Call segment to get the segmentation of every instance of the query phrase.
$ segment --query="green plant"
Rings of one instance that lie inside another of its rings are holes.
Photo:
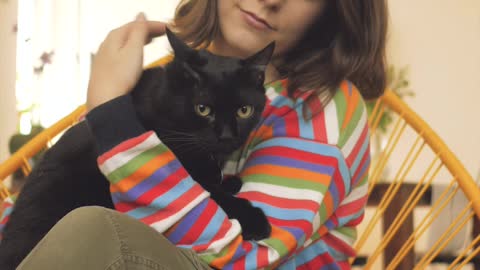
[[[393,66],[389,66],[387,70],[387,88],[391,90],[396,94],[402,99],[405,97],[412,97],[416,94],[409,88],[410,84],[408,77],[409,69],[407,65],[407,67],[403,67],[398,70]],[[387,108],[385,108],[384,112],[379,121],[377,131],[378,129],[378,133],[384,134],[387,132],[388,128],[393,121],[393,112]],[[370,100],[366,102],[368,115],[371,115],[375,107],[377,100]]]

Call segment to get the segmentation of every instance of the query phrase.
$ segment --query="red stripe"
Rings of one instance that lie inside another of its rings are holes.
[[[336,188],[338,193],[339,198],[338,199],[339,202],[343,201],[346,195],[345,185],[345,181],[351,181],[348,179],[343,179],[341,174],[339,170],[338,169],[338,164],[334,166],[336,168],[334,172],[333,177],[334,180],[332,184],[335,185]]]
[[[312,125],[314,134],[314,138],[315,140],[323,143],[327,143],[328,141],[326,129],[325,116],[325,114],[323,110],[312,117]],[[309,105],[310,111],[314,112],[313,113],[317,112],[318,108],[320,108],[323,106],[319,99],[320,98],[314,98]]]
[[[238,259],[236,260],[235,261],[233,265],[233,270],[245,270],[246,268],[245,261],[246,263],[246,256],[243,256]]]
[[[5,217],[0,224],[3,225],[5,225],[9,220],[10,215],[9,215]]]
[[[197,252],[206,251],[213,241],[224,238],[231,228],[232,226],[232,224],[227,217],[223,220],[223,221],[221,226],[219,230],[212,239],[208,243],[200,245],[196,245],[192,248]]]
[[[367,138],[368,131],[368,127],[366,126],[364,127],[359,139],[357,140],[356,144],[347,158],[346,156],[346,161],[349,166],[350,167],[353,163],[358,155],[360,150],[364,143]]]
[[[301,220],[284,220],[271,217],[268,217],[268,219],[271,224],[272,225],[283,228],[292,228],[301,229],[307,237],[311,236],[313,234],[312,227],[312,223],[311,221]]]
[[[145,141],[146,139],[150,137],[150,135],[154,133],[153,131],[149,131],[137,137],[129,139],[123,142],[116,146],[112,149],[98,157],[98,161],[99,165],[103,165],[104,162],[109,159],[118,154],[121,154],[126,151]]]
[[[265,267],[269,264],[268,257],[268,248],[259,245],[258,247],[257,258],[257,266],[258,268]]]
[[[318,211],[318,202],[313,201],[309,200],[295,200],[278,197],[273,196],[259,192],[253,191],[246,192],[238,193],[238,197],[246,199],[250,201],[254,201],[264,203],[268,205],[284,209],[297,209],[308,210],[314,212]]]
[[[188,245],[196,242],[207,226],[219,208],[217,204],[215,204],[213,200],[209,200],[206,207],[202,213],[184,236],[177,244],[183,245],[182,244]]]
[[[143,194],[135,201],[143,205],[147,205],[151,204],[154,200],[168,192],[186,178],[188,177],[187,171],[182,167],[180,167],[163,180],[158,183]]]
[[[133,210],[139,207],[139,204],[135,202],[120,202],[116,204],[115,205],[115,209],[120,212],[125,213],[129,211]]]
[[[356,186],[358,182],[359,181],[361,180],[363,175],[358,175],[362,172],[362,168],[367,164],[365,163],[370,161],[369,160],[370,155],[369,151],[366,151],[357,169],[354,173],[352,177],[352,188]],[[364,174],[368,173],[369,168],[366,168],[364,172],[362,173]]]
[[[335,264],[335,261],[333,257],[328,253],[322,253],[324,254],[319,254],[319,255],[308,262],[300,266],[298,266],[296,270],[314,270],[312,269],[318,270],[327,265],[331,264]]]
[[[361,211],[364,210],[364,206],[365,206],[367,201],[367,197],[365,193],[365,196],[361,197],[361,198],[343,205],[339,207],[336,211],[336,215],[340,217],[344,217],[347,216],[352,215]]]
[[[193,200],[199,196],[204,192],[203,188],[199,185],[194,185],[193,187],[163,209],[160,209],[155,213],[140,220],[146,224],[152,224],[156,222],[161,221],[175,214]]]
[[[326,234],[322,239],[330,248],[334,249],[340,253],[344,254],[348,257],[354,257],[356,254],[355,250],[348,244],[331,234]]]
[[[300,136],[300,132],[298,115],[296,111],[293,110],[284,116],[284,120],[285,130],[286,134],[285,135],[293,137],[298,137]],[[300,120],[303,121],[303,120],[304,119]]]
[[[308,152],[287,147],[283,146],[273,146],[271,147],[259,149],[255,151],[251,154],[250,159],[260,156],[269,156],[284,157],[315,164],[320,164],[328,166],[333,166],[337,167],[339,161],[335,157],[320,155],[322,154]]]

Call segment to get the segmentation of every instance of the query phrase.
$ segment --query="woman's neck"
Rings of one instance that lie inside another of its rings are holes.
[[[218,41],[216,42],[212,42],[208,50],[215,54],[223,56],[236,57],[241,58],[245,58],[249,56],[250,55],[245,55],[245,53],[234,49],[231,47],[226,45],[225,42]],[[267,67],[267,68],[265,72],[265,83],[269,83],[274,81],[280,79],[280,75],[278,71],[272,63],[270,62]]]

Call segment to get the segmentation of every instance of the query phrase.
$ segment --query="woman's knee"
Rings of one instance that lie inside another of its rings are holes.
[[[116,240],[115,226],[112,222],[112,216],[115,212],[113,210],[97,206],[85,206],[73,210],[66,215],[52,228],[48,234],[62,235],[62,237],[77,241],[95,241],[95,238],[101,234],[105,237],[109,236],[113,238],[112,241]]]
[[[90,227],[91,226],[96,226],[100,223],[108,222],[108,215],[111,210],[103,207],[97,206],[86,206],[80,207],[75,209],[71,211],[60,220],[59,223],[77,224],[77,225],[82,227],[86,226]]]

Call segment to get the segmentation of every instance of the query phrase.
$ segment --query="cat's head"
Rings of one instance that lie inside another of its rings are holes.
[[[205,50],[195,50],[189,47],[167,29],[167,35],[175,56],[174,60],[165,67],[167,82],[165,86],[168,90],[168,94],[164,93],[160,95],[162,100],[157,101],[155,106],[158,114],[158,119],[168,117],[168,123],[164,121],[152,121],[153,128],[157,133],[162,134],[167,145],[174,144],[181,148],[176,151],[182,151],[186,149],[190,151],[207,151],[221,161],[245,142],[252,129],[257,125],[263,111],[266,100],[264,82],[266,66],[269,62],[274,50],[274,42],[246,59],[227,57],[215,55]]]

